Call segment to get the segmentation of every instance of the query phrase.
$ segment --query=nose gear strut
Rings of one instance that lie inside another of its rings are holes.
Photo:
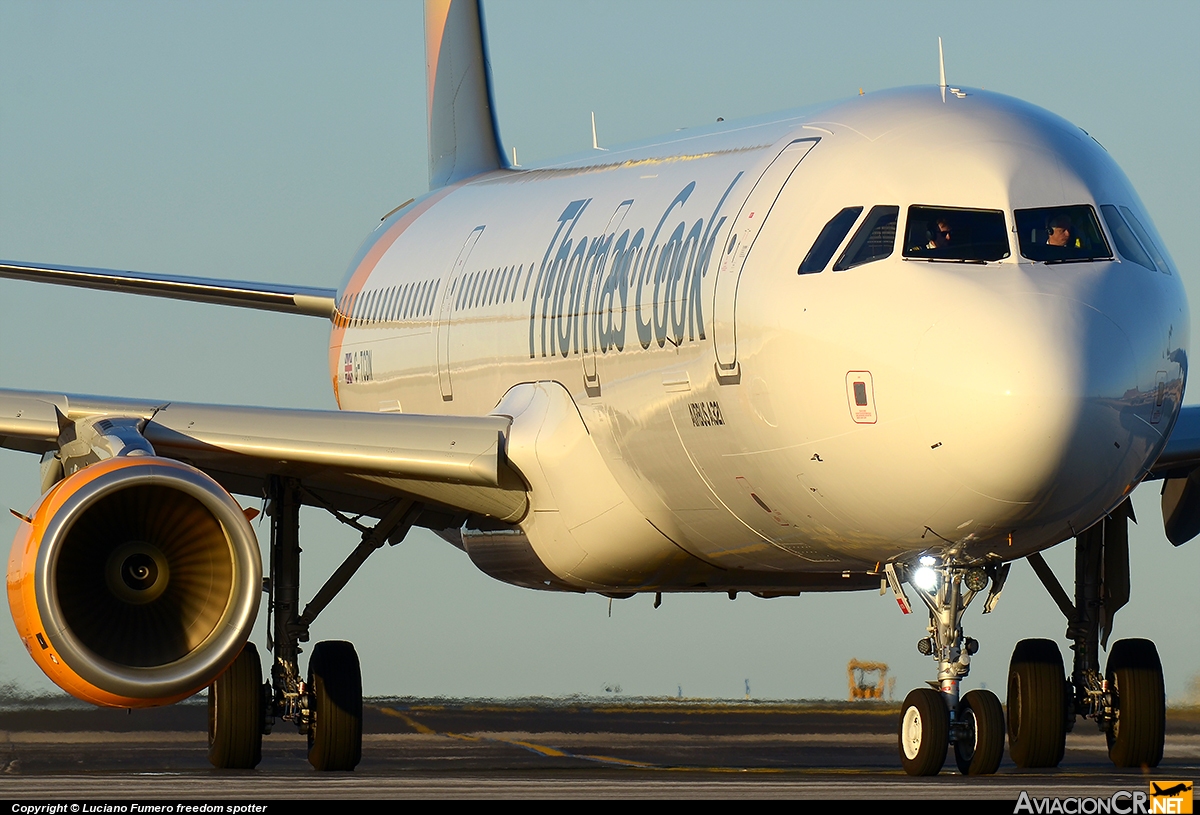
[[[1003,753],[1004,734],[1003,713],[998,699],[990,691],[977,690],[960,697],[960,683],[969,674],[971,658],[978,650],[978,641],[964,635],[961,624],[963,613],[977,595],[991,584],[986,611],[992,608],[1007,575],[1008,566],[970,566],[938,562],[932,557],[923,557],[918,568],[888,563],[885,573],[903,611],[911,607],[900,580],[906,580],[929,610],[928,635],[917,642],[918,651],[937,660],[937,680],[929,683],[932,689],[915,689],[903,703],[900,725],[901,759],[907,773],[914,775],[936,775],[944,763],[947,744],[954,744],[957,764],[964,774],[990,774],[996,771]]]
[[[988,573],[981,567],[968,568],[944,564],[936,567],[931,564],[923,566],[938,577],[931,587],[923,588],[912,582],[913,575],[908,576],[910,584],[929,610],[930,622],[927,628],[928,636],[918,644],[918,650],[933,657],[938,662],[937,683],[931,683],[944,697],[951,714],[952,741],[955,728],[954,711],[960,700],[960,682],[969,674],[971,657],[978,651],[978,641],[964,636],[961,624],[962,616],[968,606],[988,583]],[[963,593],[964,584],[967,589],[965,597]]]

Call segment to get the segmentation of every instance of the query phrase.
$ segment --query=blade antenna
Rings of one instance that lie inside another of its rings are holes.
[[[942,39],[939,35],[938,39],[939,53],[939,65],[940,87],[942,102],[945,103],[946,99],[946,92],[947,88]]]
[[[595,115],[593,110],[591,113],[591,120],[593,147],[594,150],[607,151],[606,148],[603,148],[598,145],[596,130]]]

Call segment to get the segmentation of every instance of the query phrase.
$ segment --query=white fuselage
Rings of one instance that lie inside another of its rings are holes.
[[[772,120],[732,123],[542,168],[497,172],[431,193],[388,217],[363,246],[338,297],[342,314],[331,338],[331,372],[342,409],[486,415],[519,383],[557,382],[569,393],[608,473],[637,513],[674,546],[712,567],[777,573],[863,571],[927,551],[962,560],[1010,560],[1068,539],[1113,509],[1142,478],[1165,444],[1184,394],[1189,317],[1180,276],[1124,260],[1047,264],[1022,258],[1012,211],[1039,207],[1124,204],[1150,223],[1130,183],[1099,144],[1068,122],[1017,100],[981,91],[944,100],[936,87],[873,94]],[[1007,257],[985,264],[903,258],[901,241],[910,205],[1002,210],[1011,244]],[[844,207],[899,206],[899,225],[890,256],[851,269],[799,275],[796,270],[825,224]],[[664,553],[647,550],[644,568],[632,543],[615,578],[550,569],[573,586],[668,587],[693,578],[661,568]],[[524,529],[544,562],[536,515],[544,496],[534,484]],[[603,541],[603,520],[577,518],[592,525]]]

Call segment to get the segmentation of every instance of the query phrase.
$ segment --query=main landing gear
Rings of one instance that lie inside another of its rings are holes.
[[[927,636],[918,642],[918,651],[937,660],[938,680],[929,687],[913,690],[903,702],[899,725],[899,743],[902,766],[909,775],[922,776],[938,775],[946,759],[949,745],[953,745],[957,767],[965,775],[993,774],[998,768],[1004,749],[1004,714],[998,698],[988,690],[973,690],[960,697],[960,681],[968,675],[971,656],[978,651],[978,642],[962,634],[961,617],[968,605],[991,582],[986,611],[994,605],[1007,574],[1007,567],[963,567],[947,564],[937,565],[934,558],[923,558],[920,566],[905,576],[929,610],[930,620]],[[886,575],[905,613],[911,610],[895,565],[888,564]]]
[[[1075,538],[1075,598],[1069,597],[1039,553],[1027,558],[1068,622],[1067,633],[1074,655],[1071,675],[1066,676],[1059,646],[1051,640],[1029,639],[1018,642],[1010,661],[1006,712],[993,693],[976,689],[959,698],[959,683],[969,673],[970,658],[979,646],[961,632],[961,615],[974,597],[991,583],[984,614],[993,608],[1007,576],[1008,566],[971,567],[937,563],[934,558],[923,558],[919,569],[888,564],[885,574],[905,613],[911,610],[900,580],[907,579],[930,611],[929,635],[918,642],[918,650],[938,662],[938,682],[910,693],[903,704],[899,725],[900,761],[910,775],[935,775],[940,771],[951,743],[959,770],[965,775],[994,774],[1002,757],[1006,727],[1010,756],[1019,768],[1055,767],[1063,759],[1066,737],[1078,717],[1091,718],[1106,735],[1110,758],[1117,767],[1154,767],[1162,760],[1165,728],[1165,696],[1161,661],[1152,641],[1127,638],[1113,643],[1104,673],[1100,672],[1100,649],[1107,644],[1115,613],[1129,601],[1128,522],[1134,515],[1128,499],[1109,516]]]
[[[317,770],[352,770],[360,762],[362,737],[362,687],[359,660],[351,642],[323,641],[314,646],[305,678],[299,668],[300,643],[308,642],[310,625],[371,554],[388,542],[400,542],[423,508],[411,500],[396,499],[372,529],[334,512],[338,518],[362,531],[362,540],[300,613],[299,598],[300,559],[299,516],[303,488],[297,480],[272,477],[268,489],[268,513],[271,518],[270,575],[263,588],[270,593],[267,648],[275,652],[269,682],[263,683],[258,651],[252,643],[247,643],[239,657],[209,688],[209,758],[214,767],[249,770],[260,762],[262,736],[270,732],[277,718],[290,723],[308,737],[308,761]]]
[[[1027,640],[1017,644],[1010,667],[1008,717],[1011,756],[1019,767],[1055,767],[1062,759],[1066,733],[1073,728],[1077,716],[1092,719],[1107,736],[1110,760],[1118,767],[1155,767],[1162,760],[1165,730],[1165,697],[1162,666],[1155,644],[1145,639],[1123,639],[1112,644],[1104,673],[1100,673],[1100,647],[1106,646],[1116,612],[1128,602],[1130,590],[1128,560],[1128,521],[1135,518],[1128,498],[1119,508],[1076,538],[1075,561],[1075,597],[1069,597],[1040,554],[1029,555],[1030,564],[1068,621],[1067,632],[1074,655],[1071,675],[1066,678],[1058,646],[1049,640]]]

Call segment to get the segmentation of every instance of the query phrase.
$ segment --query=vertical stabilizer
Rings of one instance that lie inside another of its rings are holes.
[[[507,166],[499,140],[492,101],[490,67],[488,63],[482,13],[479,0],[425,0],[425,33],[428,94],[430,185],[433,189],[479,174]]]

